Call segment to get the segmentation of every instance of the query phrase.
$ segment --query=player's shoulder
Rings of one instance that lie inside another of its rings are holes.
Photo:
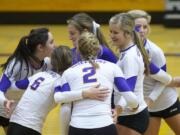
[[[125,61],[131,61],[132,59],[132,61],[142,56],[141,55],[141,54],[139,49],[138,49],[137,45],[135,45],[133,46],[127,50],[127,51],[122,53],[121,55],[121,59]]]
[[[148,48],[152,51],[156,53],[161,52],[163,52],[161,48],[156,44],[150,40],[148,38],[146,44]]]
[[[96,61],[99,65],[104,66],[110,68],[111,68],[118,66],[114,63],[106,60],[100,59],[96,59]]]

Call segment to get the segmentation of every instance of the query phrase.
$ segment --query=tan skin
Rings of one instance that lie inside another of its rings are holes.
[[[127,48],[129,46],[133,44],[133,41],[130,35],[126,34],[121,30],[120,30],[118,25],[116,24],[110,24],[109,28],[110,30],[110,37],[113,43],[113,45],[115,45],[118,49],[123,50]]]
[[[69,40],[70,39],[71,40],[75,48],[76,46],[77,48],[77,41],[80,35],[80,31],[74,26],[70,24],[68,24]]]
[[[158,135],[161,123],[161,118],[155,117],[150,117],[150,121],[149,126],[147,130],[144,135]],[[139,33],[140,35],[143,40],[146,39],[149,33],[149,26],[148,21],[144,18],[138,18],[136,19],[135,20],[135,25],[138,26],[139,26]],[[176,135],[180,135],[180,114],[177,114],[177,115],[164,119],[165,121],[168,125],[174,132]],[[146,101],[148,105],[148,107],[152,107],[150,106],[154,103],[153,102],[150,98],[146,98]],[[177,79],[179,79],[178,77]]]
[[[40,60],[40,63],[38,63],[32,60],[31,62],[30,60],[31,65],[35,68],[37,69],[41,67],[41,63],[44,59],[46,57],[50,57],[51,55],[51,54],[55,48],[55,44],[54,41],[53,36],[50,31],[49,33],[48,31],[48,39],[44,47],[42,44],[39,44],[37,47],[34,55]]]

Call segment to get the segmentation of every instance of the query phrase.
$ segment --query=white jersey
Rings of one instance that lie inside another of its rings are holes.
[[[7,87],[8,88],[10,87],[12,83],[18,80],[21,80],[41,71],[45,71],[49,69],[51,69],[50,58],[46,57],[44,60],[44,62],[41,68],[37,69],[33,68],[28,62],[28,66],[25,62],[24,60],[21,64],[21,62],[17,62],[15,65],[15,59],[12,60],[7,67],[2,76],[0,85],[4,85],[2,86],[0,86],[0,90],[4,92],[5,92],[3,88],[3,90],[1,90],[2,87],[5,88]],[[16,101],[18,101],[21,97],[24,92],[25,91],[18,91],[8,90],[5,94],[8,99],[12,99]],[[5,117],[7,117],[6,112],[5,114],[4,108],[1,104],[0,106],[0,116]]]
[[[113,123],[111,110],[111,97],[113,89],[114,83],[116,84],[118,88],[122,95],[129,92],[132,94],[127,84],[128,83],[124,83],[127,85],[123,85],[123,81],[125,81],[126,82],[123,75],[122,72],[116,64],[103,60],[98,59],[94,61],[99,64],[99,68],[95,70],[92,66],[88,61],[83,61],[79,62],[75,65],[65,71],[62,76],[62,91],[70,90],[74,89],[72,90],[78,91],[88,89],[95,85],[100,84],[102,88],[103,87],[108,87],[110,91],[110,93],[106,100],[104,101],[93,100],[89,99],[85,99],[78,101],[73,102],[73,107],[70,125],[77,128],[89,129],[105,127]],[[137,106],[137,98],[136,101],[136,108]],[[127,86],[129,90],[126,89],[126,86]],[[122,82],[122,84],[121,84],[118,82]],[[135,94],[134,97],[136,97]],[[117,80],[117,85],[116,83]],[[122,85],[124,86],[119,86]]]
[[[165,87],[166,86],[148,76],[146,76],[144,80],[144,96],[147,97],[149,96],[154,102],[153,106],[150,108],[149,109],[150,112],[160,111],[165,109],[169,107],[176,102],[178,95],[178,94],[175,88]],[[166,71],[166,59],[162,50],[155,44],[149,40],[146,40],[145,44],[145,48],[147,51],[152,63],[156,65],[158,67]]]
[[[18,104],[12,114],[10,120],[10,122],[14,122],[24,126],[32,129],[40,133],[41,133],[42,128],[46,117],[49,112],[55,105],[54,98],[53,99],[54,91],[54,85],[55,81],[60,81],[61,78],[60,75],[52,71],[48,71],[44,72],[41,72],[29,78],[29,83],[28,87],[24,93]]]
[[[131,45],[126,49],[120,52],[120,56],[118,61],[117,64],[122,70],[123,73],[127,81],[129,78],[136,77],[137,77],[136,82],[131,82],[134,83],[135,83],[134,92],[134,94],[138,97],[139,103],[139,107],[137,111],[133,112],[128,110],[129,109],[124,109],[120,116],[136,114],[139,112],[140,112],[146,108],[147,106],[144,100],[143,92],[143,88],[144,72],[144,64],[143,59],[139,50],[136,45]],[[129,85],[131,85],[130,82]]]

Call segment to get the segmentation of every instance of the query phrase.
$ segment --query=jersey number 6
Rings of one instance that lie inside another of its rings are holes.
[[[44,81],[46,79],[42,77],[39,77],[39,78],[35,80],[33,84],[31,85],[31,89],[34,90],[35,90],[39,87],[40,83]]]

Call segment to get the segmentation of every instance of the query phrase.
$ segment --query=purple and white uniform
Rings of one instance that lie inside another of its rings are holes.
[[[57,103],[58,101],[59,103],[58,94],[67,91],[80,91],[86,89],[93,88],[91,87],[100,84],[102,88],[103,87],[108,87],[111,93],[109,95],[105,101],[101,101],[88,99],[81,100],[73,102],[73,107],[70,124],[72,126],[78,128],[90,129],[104,127],[113,124],[111,109],[111,97],[114,85],[116,86],[119,92],[127,101],[129,107],[133,108],[137,107],[138,104],[136,96],[133,94],[126,81],[123,75],[121,70],[116,64],[103,60],[98,59],[94,61],[99,64],[99,68],[95,70],[93,66],[87,61],[81,61],[74,65],[70,68],[65,71],[62,76],[62,87],[60,91],[56,91],[55,95],[55,99]]]

